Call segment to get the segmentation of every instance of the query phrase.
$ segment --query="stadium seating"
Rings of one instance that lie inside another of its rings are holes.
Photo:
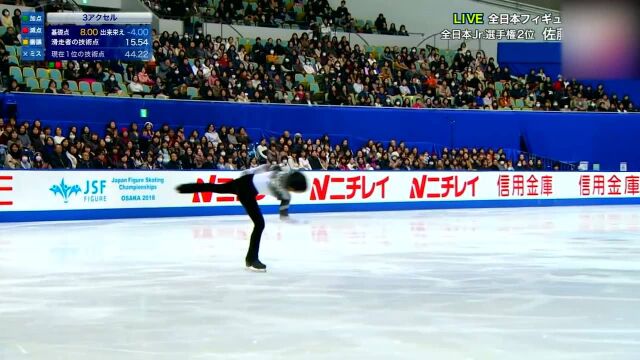
[[[342,74],[337,96],[330,94],[333,83],[337,84],[335,76],[341,71],[326,65],[326,61],[314,56],[298,57],[315,65],[322,61],[323,67],[317,66],[312,70],[294,64],[299,60],[290,53],[279,55],[273,63],[267,65],[263,55],[262,60],[253,56],[252,51],[257,39],[245,37],[234,38],[236,44],[250,55],[248,64],[250,77],[260,65],[268,69],[273,65],[283,81],[286,74],[292,77],[293,87],[276,86],[274,90],[260,91],[261,99],[252,98],[253,90],[232,88],[228,97],[223,98],[214,93],[214,98],[202,98],[201,84],[207,83],[207,78],[187,85],[188,89],[181,95],[172,94],[173,88],[184,83],[184,78],[177,84],[164,81],[164,89],[156,90],[154,94],[161,93],[159,98],[172,97],[205,100],[234,101],[242,90],[249,93],[250,101],[295,103],[306,99],[296,100],[295,91],[300,84],[310,96],[313,103],[322,104],[375,106],[409,106],[419,108],[459,107],[464,108],[500,109],[498,105],[485,98],[481,101],[476,98],[455,99],[458,88],[468,90],[462,68],[453,68],[453,61],[458,55],[458,49],[437,49],[429,47],[418,49],[410,55],[403,55],[398,48],[391,48],[392,54],[385,54],[386,47],[370,44],[362,47],[362,52],[355,54],[355,48],[344,54],[348,58],[353,58],[350,68],[357,64],[357,75],[364,85],[368,77],[370,87],[364,89],[364,95],[349,84],[344,92],[341,86],[347,83],[347,76]],[[39,90],[47,88],[49,79],[54,79],[59,89],[65,79],[60,69],[36,68],[19,64],[19,46],[6,46],[10,65],[8,75],[28,89]],[[97,81],[80,78],[80,81],[69,80],[70,90],[85,95],[105,92],[102,82],[107,79],[110,73],[114,74],[121,90],[118,96],[131,96],[127,81],[133,74],[126,76],[120,72],[109,72],[108,63],[103,63],[108,68],[99,76],[90,75]],[[483,96],[488,92],[493,92],[493,99],[499,99],[507,85],[525,84],[526,78],[518,74],[503,78],[495,78],[497,73],[486,72],[479,86]],[[416,71],[409,71],[392,60],[387,73],[398,86],[393,86],[389,83],[378,86],[385,62],[394,59],[399,55],[404,58],[405,66],[416,64]],[[615,111],[637,111],[627,100],[621,108],[615,108],[619,104],[606,102],[600,110]],[[535,102],[527,102],[517,97],[510,100],[508,109],[530,109]],[[294,44],[295,49],[288,49],[289,40],[285,38],[280,41],[287,52],[294,50],[300,55],[304,49],[302,43]],[[233,58],[229,69],[216,69],[219,75],[225,70],[230,75],[240,76]],[[448,83],[452,96],[446,98],[440,85],[445,78],[454,78]],[[544,101],[537,110],[560,110],[561,106],[555,106],[552,101]],[[549,85],[536,80],[532,90],[536,96]],[[434,85],[429,82],[430,71],[439,72],[441,76]],[[294,2],[288,2],[295,13],[304,14],[304,6],[294,6]],[[149,66],[147,72],[154,81],[158,76],[154,70],[160,66]],[[268,71],[270,81],[262,83],[264,89],[268,88],[268,83],[273,81],[273,73]],[[152,87],[144,84],[143,94],[151,94]],[[408,89],[399,89],[403,79],[409,82]],[[316,46],[325,47],[329,39],[325,38]],[[372,72],[365,74],[363,70],[366,64]],[[197,59],[190,56],[189,64],[193,65]],[[441,62],[445,64],[445,71],[438,70]],[[372,22],[356,21],[358,26]],[[264,50],[268,45],[264,39],[261,43]],[[26,84],[25,79],[36,79],[38,86],[31,80]],[[61,68],[66,69],[66,62],[62,61]],[[430,88],[435,97],[427,95]],[[135,72],[140,70],[140,65],[136,64]],[[485,64],[480,71],[488,71]],[[599,106],[601,99],[593,99]],[[377,63],[366,60],[358,59],[375,59]],[[128,65],[122,62],[122,66],[125,70]],[[338,48],[337,41],[331,48]],[[591,106],[589,111],[599,110]],[[224,84],[230,79],[221,79]],[[289,59],[289,63],[284,62],[285,57]],[[570,107],[562,110],[576,110]],[[163,54],[155,54],[159,59]],[[265,75],[260,72],[259,79]],[[572,99],[578,94],[572,93]],[[396,74],[399,70],[401,78]]]
[[[31,67],[25,67],[22,69],[23,77],[26,78],[35,78],[37,77],[35,72],[33,68]]]
[[[15,66],[11,66],[10,68],[9,75],[14,79],[20,84],[23,84],[24,82],[22,71],[19,67]]]
[[[72,80],[67,80],[67,82],[71,91],[78,92],[79,90],[77,82]]]
[[[38,78],[43,79],[48,79],[49,77],[49,73],[47,69],[42,68],[38,68],[36,71],[36,74]]]
[[[61,72],[57,69],[50,69],[49,72],[50,77],[58,82],[59,82],[63,81]]]
[[[26,78],[26,86],[32,90],[35,90],[43,88],[40,85],[40,84],[36,78],[30,77],[31,78]],[[44,88],[48,87],[47,86],[46,83]]]
[[[66,164],[50,163],[52,152],[41,143],[29,144],[19,151],[28,156],[30,165],[37,169],[61,168],[102,169],[200,169],[241,170],[257,166],[267,159],[255,159],[257,143],[262,139],[278,151],[269,154],[271,161],[285,163],[294,168],[301,166],[298,159],[304,155],[298,150],[288,149],[292,160],[282,154],[284,148],[273,134],[255,129],[253,134],[249,134],[253,140],[241,136],[240,128],[236,128],[236,137],[231,138],[219,130],[219,136],[225,148],[220,148],[209,143],[204,135],[207,127],[200,129],[188,128],[185,135],[196,129],[200,135],[189,138],[181,138],[171,135],[168,141],[157,132],[153,136],[164,142],[168,142],[170,151],[178,154],[179,161],[173,165],[159,159],[159,148],[151,146],[150,137],[146,135],[141,136],[138,125],[128,126],[129,137],[123,138],[122,128],[116,124],[115,130],[93,129],[88,130],[98,135],[98,141],[89,141],[77,135],[71,137],[69,132],[72,126],[81,129],[87,124],[67,124],[62,129],[61,135],[70,141],[62,143],[63,151],[70,151],[70,147],[76,147],[77,153],[88,152],[90,161],[82,163],[79,155],[66,154],[67,158],[75,160]],[[377,170],[527,170],[575,170],[574,166],[510,149],[499,150],[465,148],[447,149],[443,146],[429,143],[412,144],[382,143],[377,140],[374,148],[366,143],[344,145],[340,151],[332,146],[327,150],[316,145],[311,145],[306,156],[324,159],[305,170]],[[240,149],[243,145],[248,149],[246,158],[240,151],[226,151],[225,149]],[[48,124],[44,120],[40,128],[56,128],[58,124]],[[136,149],[143,155],[130,162]],[[192,148],[194,153],[188,157],[185,153],[186,148]],[[104,96],[102,92],[90,93],[86,96]],[[107,135],[111,137],[112,141],[100,144]],[[424,147],[415,154],[413,149],[416,145]],[[338,160],[332,166],[329,162],[330,156]],[[304,137],[304,141],[315,143],[314,138]],[[100,160],[96,154],[105,154],[105,160]],[[38,85],[36,79],[29,77],[28,82],[36,81],[34,87]],[[467,161],[462,158],[463,152],[469,155]],[[169,134],[176,134],[178,129],[172,128]],[[525,161],[517,161],[521,154],[525,157]],[[219,126],[230,128],[229,122]],[[289,134],[296,133],[297,129],[290,129]],[[134,94],[134,98],[144,98],[139,94]],[[224,157],[224,164],[217,162]],[[7,165],[0,161],[0,168]],[[131,145],[134,151],[126,150]],[[116,93],[107,97],[118,97]],[[153,97],[146,94],[145,99]],[[202,155],[196,155],[202,149]]]
[[[80,81],[78,84],[79,88],[79,92],[80,91],[84,94],[91,93],[91,86],[88,82],[84,81]]]
[[[102,93],[104,92],[103,85],[101,82],[95,82],[91,84],[91,89],[94,93],[99,94],[97,93]]]
[[[47,89],[49,86],[49,82],[50,80],[45,78],[41,78],[39,81],[41,90],[42,89]]]
[[[200,6],[198,13],[192,15],[187,22],[192,26],[204,22],[206,17],[208,22],[220,22],[228,24],[253,26],[257,25],[252,21],[246,21],[244,15],[248,5],[255,12],[260,11],[266,14],[273,14],[273,17],[269,16],[266,25],[268,27],[279,27],[289,29],[312,29],[321,25],[324,19],[333,20],[332,31],[365,32],[368,26],[368,32],[392,35],[408,35],[408,33],[394,33],[384,29],[380,31],[376,28],[372,19],[354,19],[350,13],[347,18],[339,18],[336,9],[320,14],[313,14],[313,4],[305,0],[300,3],[296,3],[291,0],[283,1],[284,8],[282,12],[277,7],[269,8],[269,4],[264,8],[259,8],[259,4],[255,1],[244,1],[242,8],[232,10],[228,9],[217,12],[219,5],[219,0],[212,1],[208,0],[206,6]],[[160,0],[147,0],[145,2],[151,10],[161,17],[175,18],[179,16],[175,11],[177,7],[165,7]],[[240,44],[252,46],[251,39],[245,39],[248,41],[241,41]],[[206,16],[208,10],[214,16]],[[352,26],[346,23],[352,21]]]

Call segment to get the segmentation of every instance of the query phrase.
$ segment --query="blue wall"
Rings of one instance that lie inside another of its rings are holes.
[[[538,43],[524,42],[502,42],[498,44],[498,63],[501,67],[508,66],[512,74],[519,76],[528,74],[532,68],[537,72],[539,68],[543,68],[546,74],[555,80],[558,74],[562,73],[562,64],[561,43],[555,42]]]
[[[151,121],[158,127],[164,122],[176,125],[184,125],[187,131],[196,128],[200,129],[212,122],[219,126],[226,124],[246,127],[250,134],[279,134],[285,130],[302,133],[306,136],[319,136],[327,132],[335,138],[346,137],[356,142],[371,139],[383,141],[393,138],[413,144],[421,144],[425,149],[434,144],[459,147],[466,146],[501,147],[519,149],[521,135],[525,138],[531,153],[567,162],[588,161],[601,164],[601,170],[618,170],[620,161],[628,161],[630,170],[640,170],[640,152],[637,148],[637,138],[640,133],[640,114],[576,113],[547,113],[520,111],[425,110],[354,107],[319,107],[257,104],[240,104],[197,101],[180,101],[25,94],[6,94],[4,98],[5,107],[11,103],[16,103],[20,120],[40,119],[51,125],[90,125],[95,130],[103,130],[109,120],[115,120],[121,127],[129,123]],[[148,119],[140,119],[140,108],[148,108]]]

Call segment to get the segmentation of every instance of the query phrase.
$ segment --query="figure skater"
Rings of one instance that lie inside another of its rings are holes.
[[[263,216],[255,196],[261,193],[270,195],[281,201],[279,209],[280,218],[285,221],[290,216],[288,211],[291,198],[290,192],[304,192],[307,188],[307,181],[304,175],[297,171],[284,171],[278,166],[263,165],[256,168],[244,171],[240,177],[224,184],[194,183],[180,185],[175,189],[180,193],[212,192],[216,193],[237,195],[246,212],[253,222],[254,226],[250,239],[250,245],[245,259],[247,268],[253,271],[266,272],[266,266],[260,261],[258,256],[261,237],[265,224]]]

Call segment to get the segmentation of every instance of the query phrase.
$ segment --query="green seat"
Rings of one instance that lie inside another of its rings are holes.
[[[50,77],[58,82],[62,81],[62,75],[59,69],[51,69],[50,72]]]
[[[94,96],[94,94],[92,92],[88,91],[84,91],[83,90],[82,95],[87,96]]]
[[[78,92],[79,90],[77,82],[72,80],[68,80],[67,82],[71,91]]]
[[[122,74],[118,73],[115,73],[116,80],[118,83],[122,83],[124,82]]]
[[[312,74],[308,74],[305,76],[305,80],[308,84],[312,84],[316,83],[315,76]]]
[[[516,99],[515,102],[514,106],[519,109],[521,109],[525,107],[525,105],[523,99]]]
[[[187,90],[187,95],[191,98],[197,97],[198,95],[198,90],[194,87],[188,87]]]
[[[7,31],[7,28],[4,26],[0,26],[0,37],[4,35]]]
[[[5,48],[8,53],[9,56],[18,56],[18,51],[17,47],[13,46],[9,45],[11,46],[6,46]]]
[[[23,84],[24,82],[24,80],[22,72],[20,68],[16,66],[11,66],[10,69],[10,76],[15,79],[18,83]]]
[[[45,89],[47,89],[49,86],[49,79],[40,79],[40,88]]]
[[[151,90],[150,86],[146,85],[143,85],[143,92],[146,93],[150,93],[151,91]]]
[[[47,69],[42,68],[38,68],[36,71],[37,78],[43,79],[47,79],[49,78],[49,74],[47,70]]]
[[[40,89],[41,88],[39,82],[38,84],[38,80],[35,78],[31,77],[26,79],[26,86],[32,90]]]
[[[444,51],[445,62],[446,61],[450,66],[453,62],[453,60],[457,52],[457,51],[449,49],[448,49]]]
[[[80,81],[78,85],[79,85],[79,91],[83,92],[83,94],[87,92],[91,92],[91,87],[89,83],[85,81]]]
[[[17,57],[15,56],[9,56],[8,59],[8,61],[10,64],[19,65],[20,63]]]
[[[143,96],[139,94],[136,94],[132,95],[132,98],[142,98]]]
[[[95,92],[95,96],[104,96],[107,95],[103,92]]]
[[[298,83],[305,82],[305,78],[304,75],[297,73],[299,74],[295,74],[295,82]]]
[[[310,89],[311,93],[315,93],[320,92],[320,89],[318,84],[316,83],[311,83],[310,85]]]
[[[504,91],[504,86],[501,82],[497,81],[493,84],[495,85],[496,93],[496,97],[500,97],[502,94],[503,89]]]
[[[101,82],[94,82],[93,84],[92,82],[91,88],[94,93],[100,93],[104,92],[103,85]]]
[[[246,49],[247,48],[251,48],[255,43],[255,39],[247,38],[239,38],[238,40],[238,44],[240,45],[244,45]]]
[[[35,78],[37,77],[35,72],[33,68],[31,67],[24,67],[22,70],[23,77],[26,79],[27,78]]]

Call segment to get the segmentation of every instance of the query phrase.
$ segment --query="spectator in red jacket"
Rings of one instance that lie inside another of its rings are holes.
[[[554,82],[552,87],[554,91],[558,92],[562,90],[565,86],[562,75],[558,75],[558,79]]]

